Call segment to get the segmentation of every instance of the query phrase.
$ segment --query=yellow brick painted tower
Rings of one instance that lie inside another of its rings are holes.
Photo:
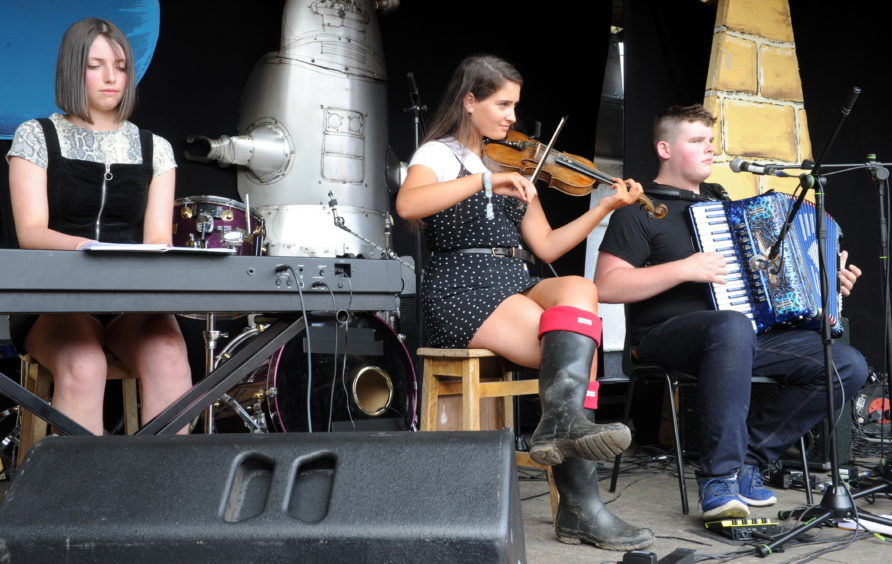
[[[737,156],[747,160],[796,164],[812,157],[788,0],[718,0],[716,22],[703,105],[718,118],[714,128],[716,144],[713,172],[708,181],[722,183],[733,199],[751,197],[772,189],[789,193],[796,187],[798,180],[731,172],[729,162]]]

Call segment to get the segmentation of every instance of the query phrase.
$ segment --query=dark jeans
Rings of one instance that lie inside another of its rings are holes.
[[[697,396],[701,417],[701,439],[700,476],[725,476],[736,472],[744,462],[762,466],[776,459],[826,415],[826,383],[821,336],[818,332],[792,328],[776,329],[759,336],[754,335],[751,323],[744,315],[731,311],[703,311],[676,316],[648,331],[636,346],[640,360],[661,361],[697,377]],[[834,342],[832,349],[834,366],[834,405],[837,410],[862,387],[868,375],[866,361],[855,348]],[[768,405],[755,406],[748,426],[752,376],[768,376],[776,379],[783,388]],[[840,395],[840,382],[844,395]]]

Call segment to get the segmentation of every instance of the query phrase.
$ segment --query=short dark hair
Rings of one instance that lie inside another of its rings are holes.
[[[472,93],[478,100],[486,99],[507,82],[512,82],[522,86],[523,82],[522,76],[512,64],[494,55],[480,54],[466,57],[455,70],[443,95],[424,141],[438,139],[450,135],[464,142],[470,133],[471,121],[464,108],[464,99],[468,93]]]
[[[86,64],[91,46],[97,37],[104,36],[113,47],[120,48],[123,53],[128,74],[128,78],[122,99],[117,109],[117,119],[122,122],[129,118],[134,109],[136,100],[136,90],[133,55],[130,42],[120,29],[109,21],[92,17],[80,20],[69,27],[63,36],[57,59],[55,89],[57,106],[64,111],[89,123],[93,123],[89,111],[85,82]]]
[[[700,104],[685,106],[670,106],[656,117],[654,121],[653,136],[654,145],[664,140],[667,141],[674,137],[678,125],[684,122],[700,122],[710,127],[715,123],[716,118]]]

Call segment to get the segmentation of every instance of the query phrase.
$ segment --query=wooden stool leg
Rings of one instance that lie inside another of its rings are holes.
[[[136,433],[139,429],[140,424],[138,398],[139,381],[137,375],[123,364],[120,360],[114,357],[111,353],[107,353],[107,380],[120,380],[122,389],[122,408],[124,428],[126,434],[130,435]]]
[[[552,522],[556,520],[560,496],[555,483],[553,474],[552,467],[543,465],[533,460],[528,452],[515,451],[515,463],[519,467],[544,469],[546,473],[546,478],[548,486],[551,504],[552,516]]]
[[[507,427],[513,429],[515,420],[513,398],[518,395],[538,394],[538,380],[514,381],[514,371],[507,370],[506,362],[490,351],[483,349],[449,349],[419,348],[418,355],[423,358],[422,395],[422,406],[420,418],[420,430],[435,431],[440,427],[438,402],[441,395],[461,395],[462,430],[477,431],[483,428],[481,402],[483,398],[494,398],[502,402],[497,412],[497,427]],[[515,451],[516,466],[541,469],[545,471],[551,501],[552,519],[556,518],[559,502],[559,494],[554,481],[552,469],[533,461],[528,452]],[[488,376],[482,380],[481,370],[486,367]],[[486,420],[487,429],[494,422]],[[492,361],[484,366],[481,361]],[[490,372],[492,368],[497,369],[495,373]]]
[[[511,395],[505,395],[500,398],[502,405],[502,418],[503,416],[502,426],[510,429],[514,432],[514,409],[513,400],[515,396]],[[513,371],[507,370],[504,360],[500,358],[499,361],[499,369],[502,375],[502,380],[505,382],[512,382],[514,379],[514,375]]]
[[[479,392],[480,378],[480,361],[476,358],[472,358],[463,363],[462,370],[462,383],[463,429],[474,431],[480,430],[480,396]]]
[[[32,446],[47,435],[47,423],[26,409],[20,407],[20,426],[19,445],[17,457],[17,463],[21,462]],[[30,356],[26,355],[22,357],[22,374],[25,389],[45,401],[49,400],[52,380],[51,374],[37,362],[30,359]]]
[[[549,489],[552,514],[552,521],[555,522],[557,514],[560,497],[554,479],[553,470],[550,466],[546,468],[546,477]]]
[[[122,386],[124,423],[125,433],[129,435],[135,434],[139,429],[139,412],[137,396],[138,380],[133,378],[121,379]]]
[[[421,431],[433,431],[437,430],[437,420],[439,389],[439,378],[434,372],[434,359],[425,358],[423,363],[422,402],[421,414],[419,426]]]
[[[109,361],[109,379],[121,379],[123,398],[124,426],[127,434],[135,434],[139,429],[138,380],[122,365]],[[31,359],[29,355],[22,355],[21,372],[25,389],[31,392],[44,401],[50,401],[53,377],[49,370]],[[20,408],[19,443],[17,458],[17,463],[21,463],[30,448],[48,434],[48,425],[41,419],[26,409]]]

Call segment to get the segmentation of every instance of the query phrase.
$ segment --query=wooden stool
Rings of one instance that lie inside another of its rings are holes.
[[[139,430],[137,394],[137,376],[111,355],[107,355],[108,361],[107,380],[121,380],[123,393],[123,407],[125,432],[130,435]],[[53,379],[52,373],[46,368],[26,354],[21,356],[21,376],[24,382],[23,387],[45,401],[50,400],[50,392]],[[20,463],[31,447],[46,436],[48,425],[41,419],[26,409],[20,407],[20,429],[17,462]]]
[[[417,355],[423,359],[422,406],[420,421],[420,431],[429,431],[459,429],[472,431],[485,429],[492,430],[504,427],[514,428],[514,416],[511,398],[515,396],[538,394],[538,379],[515,380],[513,371],[507,368],[504,359],[487,349],[454,349],[418,348]],[[533,461],[528,452],[516,451],[516,465],[520,467],[536,468],[546,470],[552,509],[552,518],[556,518],[559,496],[553,478],[552,468]],[[442,417],[440,397],[461,396],[461,425]],[[481,418],[481,405],[486,398],[495,398],[502,403],[493,420]]]

